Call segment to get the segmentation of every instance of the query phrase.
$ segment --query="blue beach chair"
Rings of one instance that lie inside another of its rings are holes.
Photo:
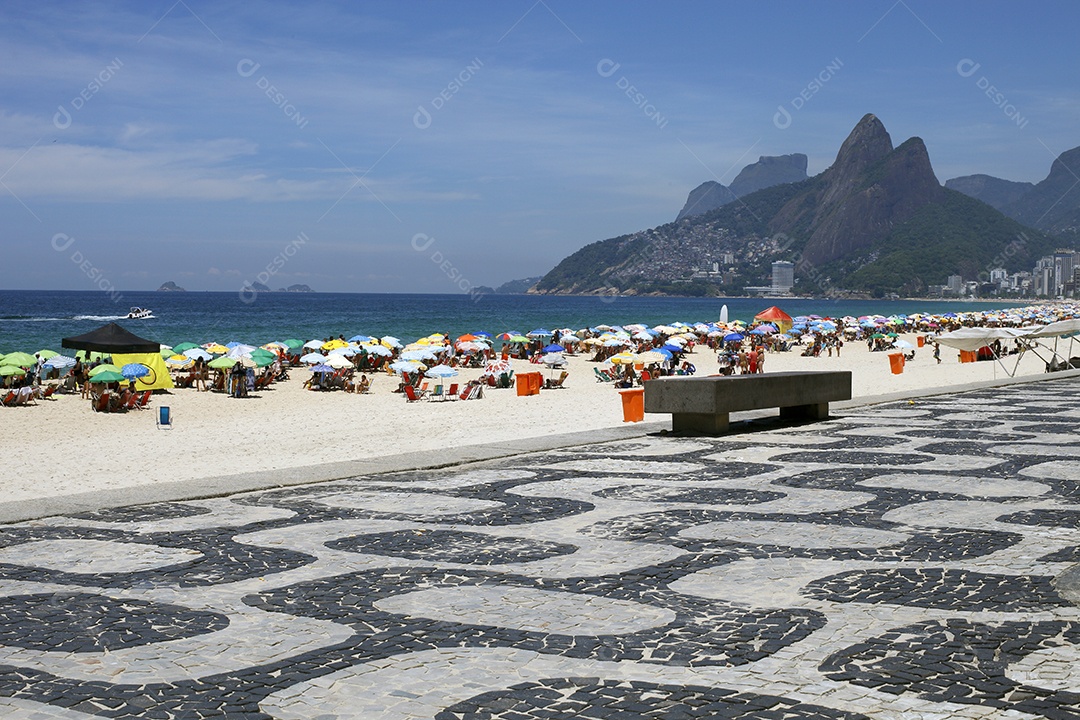
[[[162,429],[172,429],[171,408],[168,406],[160,406],[157,421],[157,426]]]

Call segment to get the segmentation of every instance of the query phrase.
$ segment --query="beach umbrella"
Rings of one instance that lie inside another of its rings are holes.
[[[432,349],[424,349],[410,350],[402,353],[400,357],[404,360],[422,361],[423,360],[433,360],[437,359],[437,355]]]
[[[730,333],[723,337],[724,342],[736,342],[744,340],[745,336],[739,333]]]
[[[23,367],[29,367],[35,365],[37,360],[34,356],[24,352],[14,352],[6,355],[0,361],[0,365],[16,366]]]
[[[200,359],[208,361],[213,359],[213,355],[200,347],[195,347],[182,351],[181,355],[193,360]]]
[[[313,350],[317,350],[322,349],[323,345],[323,341],[315,339],[304,343],[302,347],[305,349]]]
[[[541,352],[545,354],[554,353],[560,353],[565,352],[566,348],[559,344],[552,344],[544,347]]]
[[[191,342],[184,342],[177,345],[172,348],[173,352],[177,354],[181,354],[190,349],[199,348],[200,346],[195,343]]]
[[[342,355],[331,354],[324,363],[334,369],[339,369],[353,367],[353,363],[346,357]]]
[[[41,349],[35,354],[39,357],[47,360],[59,354],[58,352],[47,349]]]
[[[636,354],[629,352],[624,352],[612,356],[607,360],[614,364],[631,364],[638,361],[638,357]]]
[[[465,334],[457,338],[457,342],[464,342],[475,341],[478,336],[468,333]]]
[[[189,366],[193,363],[193,360],[187,356],[178,354],[165,359],[165,363],[170,366],[177,369],[183,369]]]
[[[347,342],[339,338],[335,339],[331,339],[322,345],[322,349],[327,350],[334,350],[334,349],[346,347],[348,344]]]
[[[304,345],[303,341],[295,338],[290,338],[283,341],[281,343],[291,350],[296,350],[303,347]]]
[[[427,377],[436,378],[443,378],[455,376],[459,374],[457,369],[444,364],[440,364],[428,369],[425,374]]]
[[[670,353],[658,351],[659,350],[651,350],[637,355],[638,361],[646,364],[659,363],[663,362],[671,357]]]
[[[377,342],[377,338],[369,336],[363,335],[354,335],[353,337],[349,338],[349,342],[362,343],[368,343]]]
[[[90,370],[88,374],[91,377],[95,377],[98,373],[109,372],[120,373],[120,368],[111,364],[101,364]]]
[[[334,368],[327,364],[321,363],[312,366],[312,367],[308,369],[312,372],[316,372],[320,373],[325,372],[333,372]]]
[[[128,380],[133,380],[150,374],[150,368],[141,363],[130,363],[124,365],[121,369],[121,375]]]
[[[389,357],[393,356],[393,351],[385,346],[379,345],[371,345],[369,346],[365,346],[361,349],[372,355],[376,355],[384,357]]]
[[[209,362],[208,367],[216,369],[228,369],[233,367],[238,362],[234,359],[223,356]]]
[[[565,356],[558,352],[551,352],[544,355],[541,361],[549,366],[564,365],[566,362]]]
[[[0,365],[0,376],[9,376],[24,375],[26,374],[26,370],[16,365]]]
[[[237,343],[230,348],[226,354],[229,357],[236,359],[249,355],[258,348],[249,345]]]
[[[90,380],[91,383],[99,383],[122,382],[127,379],[120,373],[113,371],[105,371],[92,376]]]
[[[300,359],[300,361],[305,364],[316,364],[325,362],[328,357],[316,352],[312,352],[304,355]]]
[[[261,348],[257,348],[250,353],[250,357],[255,360],[266,359],[273,361],[277,359],[277,355],[271,351]]]
[[[529,338],[525,336],[518,334],[510,337],[508,342],[514,343],[518,343],[529,342]]]
[[[227,353],[229,349],[221,344],[214,342],[204,344],[203,347],[206,351],[216,355],[223,355]]]
[[[459,350],[467,352],[472,351],[482,351],[489,348],[483,343],[472,341],[458,342],[456,348]]]
[[[473,335],[490,340],[492,334],[482,331],[477,331],[472,333]]]
[[[43,365],[50,368],[59,369],[70,367],[74,365],[77,359],[71,357],[60,355],[55,355]]]
[[[508,361],[500,360],[491,361],[486,365],[482,374],[485,375],[497,375],[511,372],[512,368],[511,364]]]
[[[898,339],[893,343],[893,347],[899,349],[912,349],[916,347],[909,342],[902,339]]]
[[[166,345],[162,344],[161,347],[160,354],[163,359],[167,358],[173,355],[175,352],[171,346]]]
[[[552,332],[546,329],[542,328],[537,328],[527,333],[527,336],[531,338],[534,337],[547,337],[552,336]]]
[[[415,372],[426,367],[425,365],[417,361],[399,360],[389,365],[390,369],[398,373],[408,373]]]
[[[392,336],[385,336],[381,338],[380,343],[385,346],[391,348],[398,348],[402,347],[401,341],[397,338]]]

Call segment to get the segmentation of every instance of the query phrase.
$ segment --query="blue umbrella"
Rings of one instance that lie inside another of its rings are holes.
[[[565,352],[566,348],[561,345],[557,344],[553,344],[547,346],[542,349],[541,353],[546,353]]]
[[[377,338],[372,337],[364,335],[354,335],[353,337],[349,338],[348,342],[362,343],[377,342]]]
[[[321,363],[311,367],[310,370],[313,372],[334,372],[334,368],[330,366],[323,363]]]
[[[686,351],[681,347],[676,345],[666,344],[661,349],[665,350],[672,353],[680,353]]]
[[[124,365],[121,369],[121,373],[127,380],[133,380],[150,374],[150,370],[147,366],[140,363],[131,363]]]
[[[475,336],[482,337],[491,338],[491,334],[486,332],[480,331],[471,333]]]
[[[744,335],[737,333],[730,333],[725,335],[723,339],[726,342],[730,342],[741,341],[746,338]]]

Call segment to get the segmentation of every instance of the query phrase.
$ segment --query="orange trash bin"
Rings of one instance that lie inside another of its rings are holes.
[[[920,335],[916,337],[917,341],[917,347],[924,347],[926,339],[925,336]]]
[[[515,386],[517,391],[517,396],[527,396],[532,394],[531,373],[521,373],[516,376]]]
[[[644,420],[644,388],[619,391],[621,397],[624,422],[639,422]]]
[[[902,353],[891,353],[889,356],[891,370],[892,374],[902,374],[904,367],[904,357]]]

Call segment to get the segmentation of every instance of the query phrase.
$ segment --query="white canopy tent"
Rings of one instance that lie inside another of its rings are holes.
[[[939,344],[965,351],[976,351],[984,347],[990,348],[994,358],[1010,377],[1014,376],[1024,353],[1030,351],[1046,363],[1048,372],[1054,367],[1068,368],[1076,335],[1080,333],[1080,318],[1056,322],[1045,326],[1022,328],[965,327],[954,331],[935,336],[933,340]],[[995,343],[999,346],[1009,341],[1015,342],[1018,351],[1015,355],[1016,360],[1011,369],[1001,360],[1007,356],[998,352]],[[1070,338],[1065,354],[1059,353],[1059,342],[1065,338]],[[1053,337],[1053,346],[1044,343]]]

